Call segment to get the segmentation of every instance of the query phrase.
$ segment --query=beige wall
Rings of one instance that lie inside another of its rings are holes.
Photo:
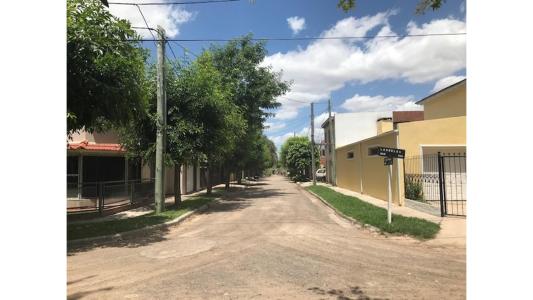
[[[388,182],[387,167],[385,166],[383,157],[368,156],[368,149],[375,146],[396,147],[396,132],[390,132],[343,147],[336,150],[337,158],[336,162],[337,170],[337,185],[341,187],[374,197],[386,201],[388,200]],[[403,175],[399,177],[398,174],[403,170],[397,168],[402,166],[396,158],[393,165],[392,180],[392,199],[395,204],[403,205]],[[346,153],[354,151],[354,159],[348,159]]]
[[[379,135],[379,134],[393,130],[393,124],[392,120],[379,120],[381,121],[377,121],[377,135]]]
[[[422,102],[424,109],[424,119],[427,120],[462,116],[466,116],[466,82],[457,86],[444,91]]]
[[[72,138],[71,142],[81,142],[85,140],[86,140],[91,143],[109,143],[114,144],[119,143],[118,135],[114,132],[113,131],[109,131],[104,133],[92,133],[92,134],[83,130],[78,131],[80,132],[76,132],[72,134]]]
[[[360,155],[360,144],[351,144],[336,150],[336,155],[337,161],[336,165],[337,177],[337,185],[340,187],[352,190],[360,193],[360,166],[361,162]],[[348,152],[354,152],[354,159],[347,159]]]
[[[421,147],[422,145],[431,146],[462,146],[466,145],[466,116],[456,117],[410,122],[398,124],[399,136],[399,148],[405,149],[407,157],[423,155]]]

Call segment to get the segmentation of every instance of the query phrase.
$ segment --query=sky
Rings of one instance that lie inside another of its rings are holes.
[[[327,100],[331,99],[332,113],[404,110],[422,110],[415,102],[466,77],[466,35],[451,36],[425,36],[364,39],[268,41],[266,45],[268,53],[261,65],[282,73],[283,80],[292,82],[290,91],[277,99],[283,106],[271,112],[276,115],[267,120],[264,132],[278,147],[289,137],[295,135],[310,135],[310,102],[315,103],[315,141],[322,142],[323,134],[320,126],[327,117]],[[465,1],[461,0],[447,0],[437,12],[429,10],[423,15],[414,14],[418,0],[393,1],[389,0],[356,1],[356,8],[347,13],[336,7],[337,0],[244,0],[236,2],[155,6],[140,6],[150,27],[163,26],[169,38],[186,39],[230,39],[251,33],[256,37],[296,38],[301,37],[326,37],[458,33],[466,33]],[[114,5],[110,3],[110,11],[116,16],[130,20],[133,26],[146,26],[136,6]],[[198,54],[212,42],[173,42],[169,43],[176,56],[194,58],[190,52]],[[139,29],[138,33],[145,38],[152,38],[150,31]],[[153,42],[143,42],[144,46],[150,49],[155,55]],[[127,0],[126,2],[157,2],[144,0]]]

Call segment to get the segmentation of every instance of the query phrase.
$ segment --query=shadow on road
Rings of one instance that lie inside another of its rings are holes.
[[[66,297],[69,300],[80,299],[87,296],[88,295],[101,292],[104,291],[108,291],[113,289],[113,287],[107,287],[103,288],[92,290],[75,293]]]
[[[232,188],[221,196],[221,200],[211,203],[208,209],[198,214],[208,214],[228,212],[245,209],[251,205],[254,200],[258,199],[262,199],[282,196],[288,194],[279,189],[266,189],[259,187],[249,186],[245,189],[239,188]],[[67,246],[67,255],[70,256],[82,252],[86,252],[98,248],[118,247],[135,248],[149,245],[155,243],[161,242],[167,240],[166,236],[169,231],[168,227],[162,227],[141,232],[129,234],[127,233],[123,234],[123,237],[112,240],[106,240],[96,241]],[[259,184],[263,184],[267,185],[267,183],[255,183],[255,185]]]
[[[318,287],[307,288],[316,294],[320,295],[337,296],[337,300],[386,300],[382,298],[371,298],[365,294],[363,290],[360,287],[356,286],[351,288],[350,286],[349,291],[345,292],[339,289],[331,289],[327,291]]]
[[[135,248],[145,246],[166,240],[165,236],[169,231],[169,229],[165,227],[150,229],[142,232],[134,233],[130,235],[126,234],[123,238],[117,238],[112,240],[108,240],[96,241],[67,246],[67,255],[70,256],[80,252],[84,252],[92,250],[96,248],[121,247],[130,248]]]
[[[85,280],[88,279],[95,277],[97,276],[95,275],[90,275],[92,276],[87,276],[76,280],[68,281],[67,280],[67,285],[69,285],[77,283]]]

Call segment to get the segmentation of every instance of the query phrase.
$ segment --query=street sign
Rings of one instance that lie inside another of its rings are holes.
[[[369,155],[370,155],[386,157],[395,158],[404,158],[405,156],[405,150],[403,149],[392,148],[377,146],[378,147],[373,147],[368,149]]]
[[[384,164],[387,168],[388,197],[387,212],[387,221],[390,225],[392,221],[392,167],[394,158],[401,159],[405,158],[405,150],[401,149],[385,147],[378,146],[374,147],[368,149],[368,155],[373,156],[379,156],[384,157]]]

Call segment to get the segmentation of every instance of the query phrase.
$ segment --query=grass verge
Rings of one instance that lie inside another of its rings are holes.
[[[351,217],[365,224],[368,224],[378,228],[384,232],[395,234],[405,234],[420,239],[429,239],[434,238],[440,229],[440,225],[423,219],[413,217],[409,217],[393,214],[391,224],[387,224],[387,210],[373,205],[363,201],[355,197],[345,195],[324,186],[317,185],[308,187],[307,189],[318,195],[338,210],[347,216]]]
[[[205,194],[193,197],[182,202],[179,208],[170,207],[165,211],[159,214],[151,213],[131,218],[107,221],[75,224],[67,224],[67,240],[71,240],[108,235],[129,231],[153,225],[160,224],[170,221],[188,212],[198,208],[208,203],[220,195],[218,192],[213,191],[211,195],[207,196]]]

